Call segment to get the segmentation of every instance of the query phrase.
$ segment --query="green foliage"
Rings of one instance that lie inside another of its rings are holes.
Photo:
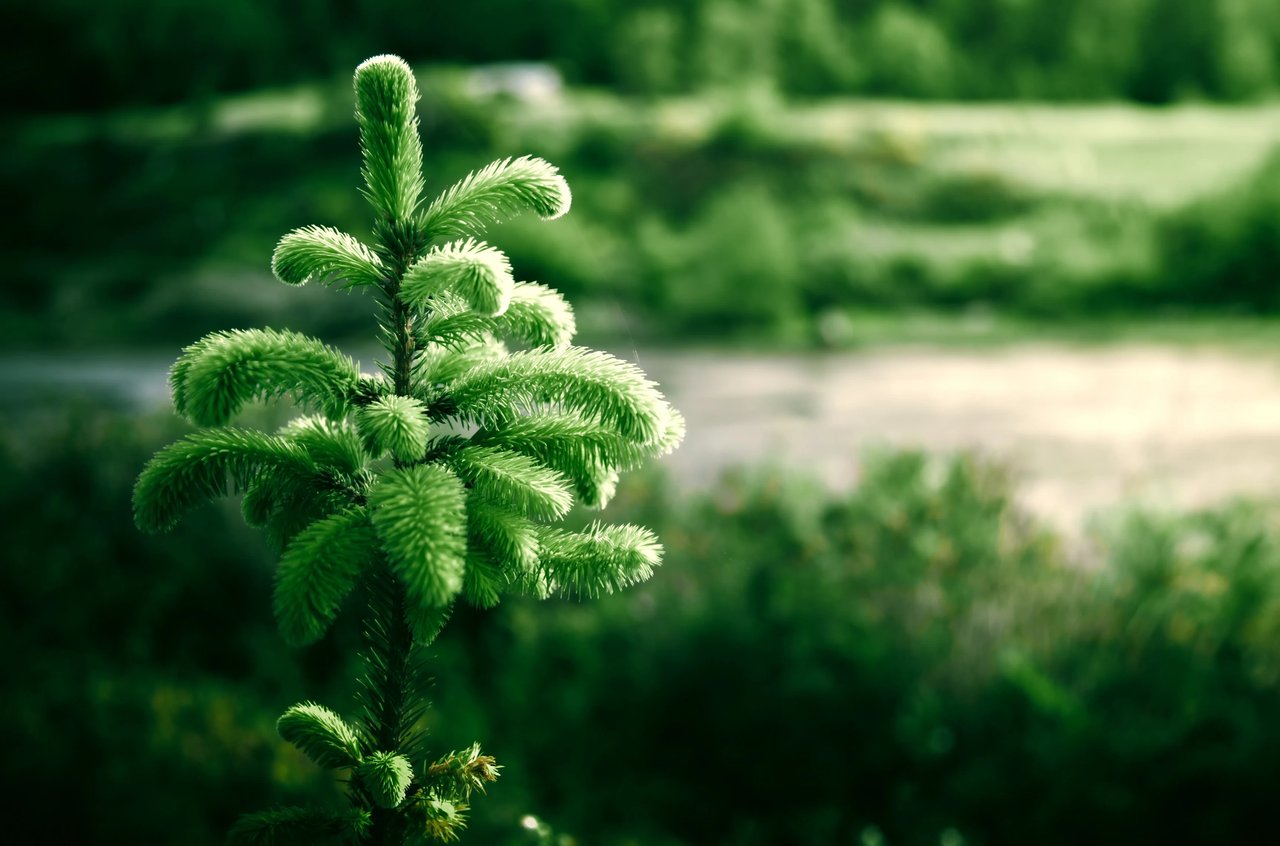
[[[370,793],[378,806],[384,808],[395,808],[403,802],[413,777],[412,766],[404,756],[385,752],[375,752],[365,758],[355,770],[355,775]]]
[[[403,843],[410,831],[439,840],[457,838],[472,788],[497,776],[497,767],[477,750],[426,789],[409,796],[415,765],[430,773],[424,731],[422,650],[444,627],[459,593],[476,606],[492,607],[509,585],[592,595],[646,579],[661,559],[654,535],[631,526],[598,527],[581,536],[540,525],[566,517],[575,486],[598,505],[622,468],[672,449],[683,435],[682,421],[638,368],[604,353],[568,346],[575,328],[572,310],[558,294],[538,284],[516,283],[505,255],[470,236],[525,209],[547,219],[563,216],[571,203],[567,184],[551,164],[529,156],[498,161],[455,184],[418,214],[423,184],[414,74],[400,58],[380,55],[359,65],[354,79],[366,194],[376,213],[372,248],[328,227],[305,227],[284,235],[273,256],[273,272],[284,283],[335,282],[375,294],[387,357],[381,377],[361,375],[353,362],[314,338],[270,329],[217,332],[188,347],[170,373],[175,409],[198,425],[221,427],[253,400],[287,398],[322,415],[298,417],[274,435],[244,429],[206,428],[163,450],[144,468],[134,492],[135,522],[146,531],[168,529],[195,503],[231,492],[244,492],[243,515],[283,549],[276,580],[275,611],[284,640],[292,645],[314,644],[331,628],[346,597],[358,589],[367,600],[359,733],[326,708],[309,703],[290,708],[278,722],[279,733],[324,768],[356,768],[348,799],[370,825],[330,830],[330,817],[287,809],[244,818],[235,835],[245,842],[293,842],[299,837],[372,837],[381,843]],[[598,435],[596,452],[543,449],[565,472],[541,462],[536,445],[512,450],[481,435],[447,434],[443,422],[482,422],[490,436],[550,406],[559,416],[541,415],[543,441],[553,444],[588,426]],[[510,354],[498,334],[532,345]]]
[[[310,281],[326,283],[338,283],[347,288],[379,284],[383,277],[382,262],[372,251],[351,236],[328,227],[308,226],[291,232],[281,239],[272,257],[272,270],[277,279],[290,285],[303,285]]]
[[[437,297],[429,314],[413,327],[415,341],[436,350],[438,355],[448,351],[469,351],[491,340],[497,324],[493,317],[473,312],[462,299],[445,294]]]
[[[477,440],[495,444],[531,457],[571,479],[579,496],[586,499],[600,468],[611,467],[629,469],[632,463],[639,460],[643,453],[635,444],[602,425],[568,415],[543,414],[516,420],[496,431],[484,431],[477,435]]]
[[[280,429],[279,435],[302,448],[316,465],[338,475],[351,479],[360,476],[370,458],[366,453],[357,429],[344,421],[334,421],[315,416],[302,416],[294,419]]]
[[[461,588],[464,573],[466,492],[461,481],[447,469],[430,465],[418,465],[387,472],[369,494],[373,523],[379,543],[393,569],[405,583],[411,601],[427,608],[447,607]]]
[[[535,347],[549,347],[561,350],[570,344],[576,331],[576,322],[571,306],[558,292],[538,283],[518,282],[513,286],[506,310],[496,324],[496,331],[519,339]]]
[[[519,574],[532,572],[538,563],[539,543],[537,525],[527,518],[495,502],[479,497],[472,497],[467,504],[467,531],[473,549],[488,553],[498,565],[507,571]],[[487,590],[483,583],[476,587]]]
[[[297,535],[317,521],[350,506],[353,497],[361,496],[368,483],[363,474],[358,480],[345,480],[319,468],[306,468],[304,472],[289,468],[274,468],[264,472],[247,488],[241,510],[250,526],[264,528],[271,543],[279,551],[284,551]]]
[[[1239,185],[1189,205],[1162,222],[1157,234],[1161,275],[1154,281],[1152,293],[1165,301],[1181,302],[1196,306],[1226,302],[1255,311],[1273,313],[1280,309],[1280,287],[1276,283],[1275,267],[1280,266],[1280,150],[1276,151]]]
[[[498,627],[522,634],[515,642],[478,638],[466,652],[477,694],[455,699],[444,691],[437,708],[467,710],[494,704],[484,725],[503,746],[524,739],[520,758],[509,757],[504,795],[525,790],[528,804],[591,842],[820,843],[854,840],[873,825],[890,843],[934,843],[951,827],[972,843],[1106,843],[1249,838],[1252,826],[1275,832],[1266,785],[1276,772],[1280,604],[1280,539],[1274,511],[1235,505],[1200,514],[1135,514],[1095,526],[1087,545],[1053,534],[1018,510],[1006,474],[982,462],[910,452],[867,455],[856,490],[838,496],[782,472],[730,476],[706,494],[682,495],[660,487],[634,487],[614,509],[657,527],[669,544],[663,578],[624,595],[534,618],[531,606],[503,603]],[[814,748],[839,764],[798,791],[777,792],[777,764]],[[593,742],[566,750],[562,737],[572,730],[592,732]],[[642,818],[618,813],[643,796]],[[645,621],[652,636],[635,638],[636,620]],[[1184,809],[1174,797],[1193,795],[1198,801]]]
[[[427,682],[422,650],[412,648],[416,627],[428,622],[421,612],[412,615],[405,607],[405,592],[399,579],[385,567],[371,573],[366,584],[368,607],[364,620],[364,638],[366,647],[360,655],[362,671],[357,677],[358,686],[356,696],[363,733],[373,748],[403,750],[414,760],[421,758],[423,737],[418,724],[426,710],[426,701],[417,696]],[[447,622],[450,608],[436,613],[436,632]]]
[[[414,212],[424,187],[422,172],[422,151],[416,109],[419,94],[412,70],[400,57],[384,55],[368,59],[357,68],[355,76],[356,114],[364,157],[363,175],[367,188],[367,196],[379,215],[393,221],[407,221]]]
[[[524,455],[492,447],[470,446],[460,450],[453,459],[454,465],[476,495],[494,503],[509,503],[517,510],[537,519],[550,520],[563,517],[572,505],[572,496],[564,476]]]
[[[179,101],[196,91],[222,92],[280,85],[323,76],[386,43],[440,62],[551,61],[574,80],[597,87],[615,85],[643,94],[677,93],[764,76],[793,94],[875,93],[885,66],[920,60],[920,49],[902,36],[915,33],[935,31],[958,58],[954,81],[934,78],[944,87],[921,92],[936,97],[949,90],[962,99],[1029,97],[1066,99],[1140,97],[1161,101],[1192,95],[1233,98],[1255,96],[1274,87],[1279,29],[1270,0],[1071,0],[1043,3],[979,0],[956,2],[793,0],[662,0],[620,9],[592,0],[576,3],[570,16],[559,0],[479,0],[460,9],[433,9],[431,28],[405,27],[422,10],[409,0],[386,0],[353,13],[319,4],[298,8],[238,0],[198,0],[159,6],[136,0],[94,5],[83,0],[61,0],[33,11],[25,25],[35,37],[13,44],[2,78],[12,80],[3,91],[21,112],[59,112]],[[35,66],[43,43],[59,43],[62,57],[34,86],[18,86],[21,69]],[[399,76],[370,74],[365,86],[412,97]],[[386,120],[389,132],[403,126],[404,113],[373,110],[369,114]],[[182,37],[198,26],[202,35],[197,45]]]
[[[549,219],[565,213],[570,195],[561,175],[543,159],[504,159],[461,180],[414,218],[420,188],[420,150],[413,111],[417,85],[403,62],[384,55],[361,65],[355,79],[369,198],[380,215],[376,250],[330,228],[304,227],[283,237],[273,262],[278,277],[292,284],[333,277],[352,285],[385,289],[386,336],[394,360],[382,384],[362,378],[352,362],[318,341],[290,332],[252,329],[215,333],[188,347],[171,372],[175,408],[199,424],[224,424],[249,401],[285,396],[320,409],[329,420],[304,418],[272,436],[226,429],[200,433],[159,456],[139,481],[139,524],[166,528],[189,505],[228,490],[246,490],[245,513],[251,523],[268,527],[286,550],[278,609],[291,641],[308,642],[323,632],[358,573],[355,538],[365,538],[363,510],[344,509],[341,501],[364,508],[392,567],[425,611],[446,608],[461,589],[465,574],[468,494],[544,521],[563,517],[572,503],[572,488],[591,504],[601,505],[622,471],[675,446],[684,431],[679,417],[637,368],[606,354],[570,346],[574,315],[562,297],[542,285],[514,282],[505,255],[469,237],[479,229],[528,208]],[[471,517],[471,536],[478,549],[523,573],[533,568],[532,535],[509,519]],[[475,445],[428,455],[432,421],[482,423]],[[491,340],[494,334],[507,334],[534,347],[508,355]],[[404,467],[371,471],[369,460],[388,452]],[[466,234],[466,240],[434,246],[418,255],[430,238]],[[394,274],[381,256],[407,251]],[[463,480],[430,462],[444,460]],[[487,540],[482,525],[498,533]]]
[[[295,807],[286,807],[246,815],[240,818],[228,834],[228,842],[234,846],[305,846],[309,844],[348,844],[360,842],[360,837],[371,828],[372,819],[368,811],[351,808],[334,811]]]
[[[800,232],[793,232],[794,218],[788,218],[785,204],[760,182],[750,179],[731,186],[711,197],[699,208],[693,221],[672,230],[660,225],[642,231],[643,250],[652,258],[653,284],[660,291],[661,303],[689,328],[701,332],[711,325],[726,330],[752,329],[758,332],[795,319],[801,310],[800,287],[808,261]]]
[[[1223,186],[1214,215],[1246,214],[1247,169],[1269,142],[1270,106],[1227,109],[1190,105],[1175,113],[1116,104],[1063,110],[1032,104],[956,106],[831,100],[791,101],[764,86],[648,105],[569,87],[556,110],[468,94],[466,71],[438,69],[422,78],[436,181],[480,158],[506,154],[514,145],[552,151],[587,205],[549,227],[528,214],[482,236],[509,256],[519,278],[547,280],[574,301],[589,346],[608,338],[678,342],[732,338],[756,344],[815,345],[864,340],[838,327],[875,309],[911,323],[914,310],[980,312],[1091,329],[1100,313],[1134,322],[1167,305],[1188,312],[1266,310],[1256,292],[1179,272],[1201,263],[1176,259],[1176,236],[1163,236],[1184,214],[1167,208]],[[372,285],[346,298],[264,284],[260,254],[274,245],[267,220],[295,221],[309,202],[321,203],[336,229],[359,235],[372,250],[364,207],[344,167],[345,87],[320,83],[299,91],[214,100],[207,119],[227,132],[174,138],[176,130],[198,120],[182,109],[34,121],[19,128],[5,172],[11,192],[28,197],[28,212],[15,224],[12,269],[0,313],[10,347],[184,343],[220,326],[283,325],[324,339],[360,338],[370,317]],[[1090,63],[1117,65],[1124,47],[1112,37],[1125,16],[1091,0],[1092,15],[1078,38],[1095,49]],[[313,103],[324,106],[304,132],[239,120]],[[531,343],[462,305],[452,329],[494,334],[518,347]],[[1250,239],[1213,238],[1214,264],[1235,264],[1229,249],[1249,250]],[[969,25],[998,22],[1005,41],[1023,36],[1001,13]],[[453,308],[437,305],[414,323],[415,334]],[[201,200],[172,208],[174,190]],[[94,196],[92,206],[65,202],[67,196]],[[65,248],[66,229],[77,229],[76,249]]]
[[[364,568],[373,556],[377,540],[366,511],[357,507],[314,522],[295,537],[285,550],[278,569],[274,604],[276,616],[285,641],[294,646],[307,645],[319,639],[335,618],[342,602],[355,586]]]
[[[565,214],[571,205],[571,194],[567,184],[556,168],[540,158],[524,156],[496,161],[449,188],[424,211],[421,226],[432,237],[468,236],[476,234],[521,212],[531,210],[545,220],[553,220]]]
[[[500,768],[493,758],[482,754],[480,746],[476,743],[463,750],[454,751],[429,765],[426,778],[432,789],[444,795],[458,796],[466,800],[470,798],[473,791],[485,792],[485,785],[498,779]]]
[[[873,94],[922,98],[941,98],[953,95],[957,81],[956,67],[957,60],[947,34],[927,13],[916,11],[912,6],[891,2],[882,5],[869,22],[864,36],[862,54],[866,67],[865,87]]]
[[[9,646],[11,718],[0,724],[0,743],[25,764],[24,777],[6,785],[8,801],[25,810],[9,822],[6,836],[16,841],[81,843],[170,842],[215,846],[244,808],[334,802],[325,776],[276,738],[271,725],[303,681],[303,673],[276,634],[270,608],[270,557],[230,509],[199,509],[184,521],[182,535],[142,536],[132,524],[129,495],[140,466],[157,447],[183,433],[177,420],[73,405],[10,416],[0,428],[0,501],[7,516],[0,531],[6,552],[0,564],[0,640]],[[327,695],[332,688],[323,671],[306,682]],[[65,813],[65,796],[78,795],[75,814]]]
[[[414,398],[391,395],[381,397],[358,410],[356,415],[357,425],[364,437],[366,446],[374,456],[389,452],[397,461],[410,463],[420,459],[424,454],[430,435],[430,429],[423,404]]]
[[[620,86],[625,90],[650,94],[663,94],[677,90],[683,73],[681,49],[682,21],[674,10],[665,8],[641,8],[627,13],[619,25],[612,45],[614,73]]]
[[[501,314],[489,315],[472,311],[464,300],[445,294],[434,294],[431,313],[415,328],[415,334],[427,343],[454,350],[463,350],[483,343],[492,336],[504,336],[535,347],[565,348],[570,344],[576,331],[576,323],[572,307],[558,292],[536,283],[516,282],[511,287],[506,309]]]
[[[277,729],[282,738],[294,745],[318,765],[327,768],[355,767],[362,759],[360,742],[355,731],[337,715],[323,706],[313,703],[304,703],[290,707],[278,720]]]
[[[487,537],[481,538],[476,536],[482,531],[497,534],[508,527],[502,524],[496,526],[478,521],[469,521],[469,530],[473,531],[470,541],[473,545],[469,550],[461,595],[473,607],[484,609],[495,607],[500,601],[508,578],[490,556],[480,551],[480,547],[489,542]]]
[[[291,332],[255,329],[226,331],[215,333],[188,347],[172,369],[170,378],[176,410],[199,425],[220,425],[226,423],[246,404],[254,400],[289,396],[299,402],[316,407],[331,417],[341,417],[348,409],[359,375],[353,362],[319,341]]]
[[[417,805],[420,826],[418,838],[411,842],[424,844],[440,842],[453,842],[458,840],[460,831],[466,828],[465,807],[449,800],[430,798]]]
[[[416,787],[433,783],[425,768],[479,736],[503,758],[502,786],[468,812],[472,840],[514,846],[516,821],[531,808],[584,843],[853,843],[873,825],[889,843],[937,843],[949,827],[971,842],[1126,845],[1153,842],[1268,842],[1277,838],[1273,789],[1280,765],[1280,529],[1273,504],[1232,504],[1197,513],[1117,513],[1081,536],[1055,534],[1019,511],[1007,477],[980,461],[888,454],[863,461],[858,488],[836,496],[778,473],[735,474],[705,492],[681,492],[641,474],[625,480],[610,519],[651,526],[666,543],[662,578],[592,603],[537,602],[509,594],[483,614],[460,606],[431,650],[435,676],[429,754],[418,758]],[[110,412],[47,415],[44,408],[0,431],[0,499],[6,555],[0,563],[0,638],[10,645],[14,715],[0,724],[0,741],[25,768],[7,794],[17,808],[8,833],[21,842],[217,844],[243,808],[349,804],[331,776],[274,736],[271,726],[285,705],[307,698],[338,704],[351,688],[347,645],[360,637],[358,614],[341,613],[330,636],[302,656],[285,649],[270,617],[270,554],[231,509],[201,509],[185,518],[181,533],[143,537],[129,523],[128,491],[138,468],[155,446],[182,434],[180,421]],[[814,760],[838,760],[802,791],[778,791],[777,761],[801,768]],[[362,710],[338,708],[364,733]],[[67,792],[76,794],[79,814],[64,813]],[[639,797],[645,814],[625,813]]]

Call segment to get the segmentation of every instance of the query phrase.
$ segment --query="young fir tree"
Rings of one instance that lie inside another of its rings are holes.
[[[354,80],[367,197],[376,212],[371,247],[331,227],[307,226],[285,235],[274,252],[273,272],[285,284],[320,283],[367,290],[378,299],[387,359],[377,375],[363,375],[349,358],[311,337],[271,329],[217,332],[186,348],[169,375],[176,411],[202,428],[159,452],[142,471],[134,493],[135,522],[143,531],[169,530],[186,510],[214,496],[243,492],[244,519],[265,530],[282,551],[274,593],[274,609],[284,639],[301,647],[322,637],[354,588],[369,597],[357,716],[351,722],[318,703],[295,704],[278,721],[279,733],[319,765],[347,773],[346,808],[281,808],[245,816],[232,831],[233,842],[260,844],[343,842],[394,844],[456,839],[470,795],[497,777],[497,765],[476,746],[433,758],[422,731],[421,656],[459,599],[488,609],[506,592],[547,596],[596,596],[645,580],[660,562],[662,549],[651,531],[631,525],[594,524],[583,532],[554,527],[575,502],[601,509],[612,495],[620,473],[676,447],[683,434],[683,420],[636,367],[603,353],[573,346],[574,314],[559,293],[536,283],[515,281],[506,256],[476,238],[486,227],[528,209],[549,220],[567,212],[571,193],[557,169],[536,157],[506,158],[473,173],[424,206],[415,76],[400,58],[382,55],[359,65]],[[273,434],[228,424],[248,402],[287,396],[309,411]]]

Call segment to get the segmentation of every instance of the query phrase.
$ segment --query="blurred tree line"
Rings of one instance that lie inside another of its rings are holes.
[[[1263,157],[1257,166],[1172,208],[1153,207],[1142,200],[1034,186],[1021,175],[988,167],[954,168],[938,161],[949,141],[913,141],[909,132],[851,130],[837,145],[805,130],[787,133],[798,112],[776,97],[756,92],[715,102],[702,135],[684,136],[657,127],[652,112],[620,97],[602,100],[608,108],[593,113],[570,94],[571,119],[542,124],[530,119],[540,108],[468,92],[465,75],[446,70],[423,77],[424,135],[433,190],[442,174],[473,168],[489,158],[531,151],[558,163],[573,178],[579,202],[575,213],[547,228],[517,220],[503,227],[501,240],[522,278],[549,283],[580,304],[583,327],[593,337],[706,338],[837,346],[859,340],[849,322],[865,312],[956,311],[989,307],[1021,319],[1061,321],[1167,313],[1275,314],[1280,308],[1274,270],[1280,260],[1280,151]],[[316,218],[358,233],[368,226],[363,211],[351,198],[355,176],[347,85],[318,87],[322,116],[307,130],[224,131],[200,107],[159,112],[153,123],[176,122],[170,134],[113,130],[111,121],[35,119],[0,159],[0,188],[22,199],[24,213],[11,227],[7,282],[0,296],[0,346],[80,346],[151,342],[182,343],[214,329],[276,321],[336,339],[360,327],[367,317],[359,303],[286,296],[269,280],[266,263],[278,228]],[[1146,137],[1127,154],[1160,156],[1162,139]],[[1211,114],[1199,119],[1214,138],[1222,136]],[[1167,180],[1182,179],[1182,168],[1169,167]]]
[[[668,546],[667,562],[650,584],[597,602],[510,602],[490,612],[460,611],[433,650],[432,748],[442,750],[479,738],[506,768],[472,820],[471,842],[521,843],[520,818],[532,812],[590,844],[765,846],[820,843],[1021,845],[1275,842],[1274,786],[1280,775],[1280,527],[1266,511],[1243,503],[1194,514],[1120,513],[1095,526],[1086,544],[1068,542],[1018,511],[1007,476],[988,463],[907,452],[869,456],[857,489],[840,497],[781,472],[728,476],[710,492],[678,495],[652,476],[624,479],[613,517],[652,524]],[[350,655],[360,633],[349,617],[313,648],[291,655],[275,632],[270,608],[272,556],[236,515],[237,502],[201,509],[174,535],[144,540],[130,524],[129,487],[151,449],[176,434],[174,422],[98,410],[67,414],[30,405],[0,441],[0,504],[6,515],[0,576],[0,640],[8,663],[0,740],[13,762],[3,778],[14,842],[215,844],[245,806],[336,800],[331,780],[272,732],[278,710],[305,694],[350,703]]]
[[[1131,99],[1159,104],[1188,96],[1239,101],[1265,95],[1280,86],[1280,21],[1273,0],[649,0],[623,4],[608,0],[474,0],[464,3],[370,0],[332,3],[319,0],[50,0],[27,9],[7,27],[9,42],[0,60],[4,99],[26,113],[174,102],[198,96],[328,76],[374,53],[393,51],[421,61],[465,63],[525,60],[552,61],[573,81],[654,95],[685,92],[763,79],[794,95],[856,94],[932,98]],[[58,61],[48,61],[54,44]]]

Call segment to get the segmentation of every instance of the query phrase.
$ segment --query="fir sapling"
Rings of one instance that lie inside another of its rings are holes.
[[[401,58],[379,55],[356,68],[355,88],[366,197],[375,210],[372,246],[326,226],[307,226],[284,235],[274,253],[272,270],[280,282],[366,289],[380,304],[381,373],[365,374],[341,352],[305,335],[271,329],[216,332],[187,347],[169,373],[175,411],[201,428],[161,451],[144,467],[134,491],[135,523],[144,531],[168,531],[187,510],[212,497],[241,493],[246,522],[263,529],[282,552],[273,593],[276,618],[285,641],[303,647],[323,637],[353,590],[368,598],[356,717],[350,721],[316,702],[294,705],[278,720],[279,733],[318,765],[345,773],[347,806],[336,808],[282,808],[246,815],[231,832],[234,843],[425,843],[457,839],[471,795],[498,777],[498,766],[477,747],[431,754],[422,727],[422,648],[440,632],[457,600],[491,608],[505,594],[597,596],[649,578],[663,550],[651,531],[637,526],[595,523],[583,532],[555,527],[575,503],[603,509],[621,473],[673,449],[683,437],[683,420],[637,367],[602,352],[571,346],[575,322],[568,302],[547,286],[517,280],[504,253],[478,239],[486,227],[528,210],[550,220],[568,211],[570,191],[555,166],[529,156],[493,162],[425,204],[415,78]],[[287,397],[307,412],[273,433],[230,425],[246,403]]]

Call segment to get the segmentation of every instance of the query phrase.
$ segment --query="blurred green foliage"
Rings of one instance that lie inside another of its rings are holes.
[[[436,647],[432,733],[441,750],[477,737],[505,763],[504,779],[478,807],[471,835],[480,842],[525,843],[519,819],[531,811],[588,844],[1021,843],[1265,842],[1279,835],[1270,794],[1280,771],[1280,532],[1272,513],[1242,503],[1196,514],[1122,513],[1095,525],[1085,544],[1067,541],[1020,514],[1001,470],[971,459],[884,452],[867,456],[858,488],[838,497],[782,472],[730,476],[706,493],[676,495],[652,476],[625,480],[614,510],[657,527],[669,547],[667,565],[646,587],[595,603],[527,603],[460,615]],[[238,522],[234,504],[203,510],[170,538],[142,540],[129,522],[129,488],[138,466],[174,425],[89,411],[27,420],[6,435],[0,472],[6,554],[0,576],[0,634],[10,660],[1,741],[21,766],[8,770],[5,794],[19,808],[9,832],[22,841],[214,843],[242,807],[326,797],[327,779],[270,731],[278,709],[305,693],[345,702],[352,628],[340,626],[315,648],[291,656],[277,639],[270,619],[270,556]]]
[[[647,591],[609,611],[513,625],[523,640],[512,685],[496,692],[509,703],[518,691],[540,691],[535,728],[505,716],[512,734],[492,742],[534,746],[533,773],[571,771],[565,785],[536,781],[534,804],[559,808],[567,828],[614,835],[642,826],[639,842],[762,843],[842,843],[873,827],[893,843],[938,843],[952,828],[972,844],[1229,842],[1276,834],[1265,787],[1277,772],[1276,626],[1280,619],[1280,549],[1274,519],[1246,505],[1185,516],[1134,513],[1097,527],[1091,568],[1053,535],[1019,517],[1002,474],[967,459],[939,460],[908,452],[871,457],[857,491],[837,499],[775,475],[727,481],[706,498],[676,500],[642,494],[647,519],[665,523],[672,565]],[[555,736],[572,725],[602,727],[575,762],[556,756]],[[574,708],[571,722],[543,727],[556,708]],[[643,797],[644,816],[626,814],[635,796]],[[647,622],[647,636],[626,634]]]
[[[1243,308],[1263,312],[1275,312],[1280,305],[1280,287],[1277,283],[1277,270],[1280,266],[1280,149],[1244,182],[1194,203],[1163,221],[1158,231],[1161,274],[1155,296],[1166,299],[1175,298],[1196,305],[1231,302]]]
[[[578,91],[548,105],[474,93],[466,71],[441,69],[423,78],[429,189],[443,187],[439,175],[475,167],[493,157],[530,150],[560,164],[576,189],[575,213],[547,228],[516,220],[497,233],[522,278],[551,283],[579,305],[587,339],[601,343],[623,338],[712,339],[812,345],[857,341],[839,328],[865,311],[982,310],[1058,322],[1168,311],[1273,314],[1278,304],[1268,277],[1274,259],[1279,157],[1266,158],[1270,109],[1163,114],[1113,107],[1074,112],[834,103],[811,107],[788,103],[767,87],[745,87],[730,96],[644,102]],[[214,329],[277,322],[337,340],[367,323],[364,305],[306,293],[293,297],[270,281],[265,262],[279,227],[317,219],[361,235],[368,226],[351,190],[358,179],[345,85],[246,96],[170,110],[114,113],[100,119],[35,119],[22,124],[0,166],[0,187],[24,201],[6,257],[10,275],[0,299],[0,328],[7,347],[182,343]]]
[[[301,671],[276,635],[270,608],[271,576],[266,551],[225,512],[207,510],[195,517],[182,537],[147,538],[131,530],[129,492],[147,449],[173,427],[80,409],[68,417],[42,418],[5,433],[0,460],[0,500],[7,512],[0,594],[0,639],[9,662],[5,686],[9,717],[0,723],[1,741],[22,766],[6,775],[6,794],[24,812],[11,820],[9,836],[19,841],[217,843],[248,800],[277,793],[284,800],[325,789],[324,779],[275,736],[273,714],[308,674],[324,676],[325,649],[307,656]],[[69,796],[77,812],[64,811]]]
[[[352,3],[244,0],[116,0],[112,3],[48,0],[20,16],[0,65],[4,99],[27,112],[51,112],[181,100],[335,74],[371,54],[394,51],[416,62],[553,61],[574,81],[654,95],[736,84],[745,79],[767,79],[787,93],[802,95],[861,94],[937,98],[1129,99],[1160,103],[1187,97],[1245,100],[1272,92],[1280,82],[1280,23],[1271,0],[868,0],[649,0],[620,7],[609,0],[477,0],[464,4],[377,0]],[[58,44],[58,61],[48,62],[49,44]]]

